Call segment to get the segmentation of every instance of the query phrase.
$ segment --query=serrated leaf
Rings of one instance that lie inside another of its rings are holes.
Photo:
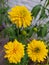
[[[32,10],[31,12],[33,17],[34,15],[35,19],[41,9],[41,5],[36,5]]]

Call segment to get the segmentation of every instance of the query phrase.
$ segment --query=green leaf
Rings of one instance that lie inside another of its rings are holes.
[[[9,36],[9,39],[12,40],[16,38],[15,34],[15,30],[11,27],[8,27],[4,29],[4,33],[5,37],[8,36]]]
[[[46,36],[47,32],[47,25],[42,26],[44,27],[40,26],[37,28],[39,28],[37,34],[39,37],[43,37]]]
[[[41,33],[42,27],[40,26],[38,26],[38,29],[37,33],[38,37],[42,37],[42,31]]]
[[[0,8],[0,14],[4,14],[8,11],[9,7],[4,7],[6,8]]]
[[[45,24],[44,27],[42,29],[42,37],[46,36],[47,32],[47,26]]]
[[[43,19],[48,17],[45,12],[45,8],[43,7],[41,11],[41,14],[39,19]]]
[[[28,65],[28,57],[26,53],[24,57],[22,60],[21,65]]]
[[[32,10],[31,12],[33,17],[34,15],[35,19],[41,9],[41,5],[36,5]]]

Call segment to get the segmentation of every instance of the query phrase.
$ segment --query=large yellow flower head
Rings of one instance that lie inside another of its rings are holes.
[[[27,50],[28,56],[28,58],[29,56],[31,60],[35,62],[38,61],[36,62],[44,61],[44,58],[45,60],[48,53],[48,49],[46,49],[46,46],[43,41],[33,40],[28,44]]]
[[[12,43],[11,41],[4,45],[5,50],[5,54],[6,53],[4,57],[7,58],[8,58],[8,59],[10,63],[14,63],[18,64],[16,63],[20,62],[24,55],[24,44],[23,46],[21,42],[20,44],[17,40],[14,40]]]
[[[30,26],[32,20],[31,13],[25,6],[16,6],[10,9],[12,10],[8,12],[9,16],[9,18],[10,18],[12,23],[15,24],[16,24],[17,27],[20,28],[23,26],[24,28],[28,26]]]

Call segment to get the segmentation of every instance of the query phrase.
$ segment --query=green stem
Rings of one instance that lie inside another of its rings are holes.
[[[18,30],[18,41],[20,39],[19,36],[19,27]]]

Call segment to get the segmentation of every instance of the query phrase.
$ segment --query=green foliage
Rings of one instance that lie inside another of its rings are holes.
[[[4,8],[0,8],[0,14],[4,14],[7,13],[7,12],[9,8],[10,7],[6,7]]]
[[[45,24],[44,27],[42,29],[42,37],[46,36],[47,32],[47,26]]]
[[[41,11],[41,14],[39,19],[43,19],[48,17],[46,13],[45,12],[45,8],[43,7]]]
[[[49,4],[49,0],[45,0],[45,1],[44,5],[38,4],[40,5],[36,5],[35,8],[34,6],[31,12],[32,13],[32,17],[33,15],[35,19],[41,10],[41,13],[39,19],[39,20],[42,19],[43,21],[44,18],[48,18],[48,16],[45,11],[47,10],[49,13],[49,9],[47,7]],[[42,0],[42,1],[43,1],[44,0]],[[47,3],[46,4],[46,2],[47,2]]]
[[[9,9],[8,2],[7,4],[8,0],[4,1],[6,0],[0,0],[0,26],[4,21],[5,23],[10,20],[8,20],[7,12]]]
[[[41,9],[41,5],[36,5],[32,10],[31,12],[33,17],[34,15],[35,19]]]
[[[37,35],[41,37],[45,37],[47,34],[47,28],[46,23],[43,27],[41,26],[38,27],[38,30]]]
[[[25,52],[25,55],[21,62],[21,65],[28,65],[28,59],[29,61],[27,54]]]
[[[32,11],[32,16],[34,16],[36,18],[40,11],[41,9],[41,13],[39,19],[39,20],[42,19],[47,18],[48,17],[46,13],[45,12],[45,8],[40,5],[36,5],[32,10],[31,13]]]
[[[4,29],[4,33],[5,37],[8,36],[10,40],[12,40],[16,38],[14,29],[11,25],[11,27],[8,27]]]

